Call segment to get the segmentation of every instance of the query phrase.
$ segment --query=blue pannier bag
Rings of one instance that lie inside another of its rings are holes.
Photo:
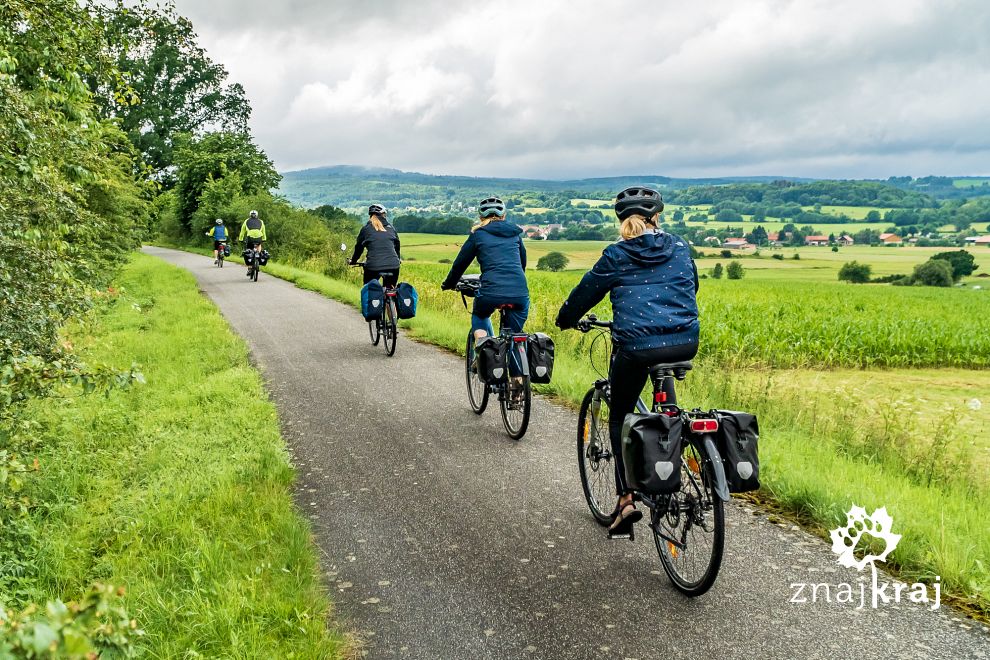
[[[396,308],[399,319],[409,319],[415,317],[418,301],[418,294],[413,286],[405,281],[397,285],[396,290]]]
[[[361,310],[366,321],[374,321],[382,316],[384,305],[384,290],[382,284],[377,280],[372,280],[365,284],[361,291]]]

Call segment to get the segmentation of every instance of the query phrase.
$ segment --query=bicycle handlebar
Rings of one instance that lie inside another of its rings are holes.
[[[610,330],[614,322],[610,321],[599,321],[596,315],[591,314],[577,322],[576,327],[580,332],[587,333],[596,327]]]

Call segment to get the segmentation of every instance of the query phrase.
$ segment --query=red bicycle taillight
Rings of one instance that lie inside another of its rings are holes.
[[[513,340],[518,343],[521,343],[527,341],[527,337],[525,336],[522,336],[518,337],[514,337]]]
[[[715,419],[697,419],[690,422],[690,430],[695,433],[712,433],[718,431],[718,421]]]
[[[667,402],[667,392],[655,392],[654,397],[654,401],[661,404]]]

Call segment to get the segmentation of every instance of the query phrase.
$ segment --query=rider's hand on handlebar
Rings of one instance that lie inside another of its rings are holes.
[[[455,286],[445,281],[441,285],[441,290],[445,291],[454,290]]]

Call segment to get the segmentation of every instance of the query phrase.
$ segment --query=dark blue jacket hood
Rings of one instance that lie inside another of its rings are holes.
[[[522,230],[519,226],[507,221],[493,221],[484,226],[478,228],[475,233],[484,231],[500,237],[508,238],[518,236],[522,234]]]

